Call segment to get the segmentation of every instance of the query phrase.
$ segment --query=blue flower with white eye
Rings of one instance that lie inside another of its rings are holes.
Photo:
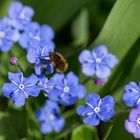
[[[63,117],[61,116],[59,107],[56,103],[49,100],[47,101],[46,101],[43,108],[38,110],[36,113],[36,117],[39,122],[41,123],[41,127],[40,129],[43,134],[49,133],[54,131],[55,132],[60,132],[63,128],[65,124],[65,121]]]
[[[82,70],[83,74],[85,74],[87,76],[91,76],[95,75],[98,77],[96,78],[102,79],[106,79],[110,76],[111,72],[111,68],[112,68],[118,63],[118,59],[113,54],[109,53],[108,52],[107,48],[105,47],[107,46],[101,45],[91,51],[87,50],[82,51],[79,57],[79,60],[82,65]]]
[[[23,6],[22,3],[18,2],[13,2],[10,6],[9,12],[8,14],[9,24],[16,29],[21,30],[19,31],[23,31],[24,27],[29,24],[34,14],[34,11],[31,7],[27,6]]]
[[[134,82],[130,82],[129,84],[125,86],[125,92],[123,96],[123,100],[126,104],[127,106],[131,107],[140,105],[140,85],[138,85]]]
[[[21,39],[20,37],[19,43],[21,46],[23,48],[27,50],[31,47],[40,46],[38,45],[43,46],[45,45],[43,44],[51,46],[54,48],[55,46],[52,40],[54,37],[54,32],[52,28],[50,26],[46,25],[40,26],[37,22],[33,22],[29,24],[25,27],[23,34],[22,32],[21,37]]]
[[[14,43],[18,41],[19,37],[19,32],[17,30],[13,29],[10,27],[6,18],[5,18],[1,20],[0,21],[0,50],[4,52],[6,52],[10,50]]]
[[[28,61],[32,64],[34,64],[34,68],[35,68],[36,75],[41,75],[42,73],[49,74],[53,73],[54,69],[52,63],[51,64],[51,59],[49,53],[54,51],[54,47],[53,49],[52,46],[46,46],[42,47],[38,47],[30,48],[27,53],[27,57]]]
[[[40,86],[41,90],[42,90],[47,93],[48,91],[49,90],[53,88],[52,84],[49,82],[47,81],[49,81],[47,77],[45,75],[42,75],[38,76],[38,81],[39,79],[38,85]]]
[[[66,76],[63,74],[55,74],[48,82],[48,84],[53,86],[53,88],[48,90],[48,96],[51,100],[59,102],[61,104],[68,106],[72,105],[79,99],[84,97],[86,93],[86,88],[82,85],[79,84],[79,80],[77,76],[72,72],[69,72]]]
[[[114,115],[115,114],[114,109],[114,98],[113,100],[112,96],[107,96],[102,99],[101,99],[99,95],[94,93],[92,93],[88,95],[86,99],[86,105],[82,105],[78,107],[77,108],[77,112],[80,116],[84,116],[83,122],[86,124],[90,125],[95,126],[99,125],[100,121],[100,120],[105,122],[111,119]]]
[[[8,75],[8,77],[11,82],[9,83],[5,83],[3,86],[2,91],[3,95],[7,97],[12,99],[14,104],[17,106],[21,106],[25,104],[25,99],[29,98],[27,97],[30,96],[37,97],[40,91],[40,89],[38,85],[37,87],[38,79],[33,73],[31,76],[30,76],[26,78],[23,77],[23,73],[21,72],[17,73],[13,73],[9,72]]]

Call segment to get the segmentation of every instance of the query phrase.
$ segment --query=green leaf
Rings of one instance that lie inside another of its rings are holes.
[[[27,131],[25,120],[26,119],[24,115],[23,111],[19,110],[9,110],[9,112],[0,112],[0,140],[18,140],[26,137],[26,129]]]
[[[125,57],[126,54],[130,48],[136,41],[139,38],[140,34],[140,11],[139,13],[140,5],[140,1],[138,0],[117,0],[113,8],[108,17],[102,30],[95,42],[89,47],[93,48],[95,46],[93,45],[102,44],[106,44],[108,47],[110,52],[114,53],[115,54],[119,57],[120,60]]]
[[[91,0],[73,0],[69,1],[63,0],[41,0],[41,3],[40,0],[24,0],[25,3],[33,6],[36,12],[35,13],[35,20],[40,22],[43,23],[47,23],[51,25],[56,31],[58,31],[68,23],[73,16],[86,4]]]
[[[98,140],[96,129],[97,128],[86,125],[82,125],[77,128],[73,130],[75,131],[73,131],[71,140],[87,140],[85,139],[90,140]]]
[[[89,19],[88,10],[86,9],[82,9],[82,10],[78,16],[74,21],[72,25],[72,30],[71,30],[74,42],[73,41],[74,45],[78,46],[81,45],[86,45],[88,41],[89,37]]]

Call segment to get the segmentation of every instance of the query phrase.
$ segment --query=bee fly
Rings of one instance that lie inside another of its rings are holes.
[[[50,52],[50,56],[51,58],[52,64],[56,70],[58,72],[62,73],[66,71],[68,67],[68,65],[67,61],[64,57],[64,56],[57,52]]]

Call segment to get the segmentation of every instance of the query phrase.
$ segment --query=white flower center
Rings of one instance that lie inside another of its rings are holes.
[[[96,63],[101,63],[101,59],[100,58],[96,58]]]
[[[137,124],[140,125],[140,117],[138,117],[137,120]]]
[[[43,86],[45,90],[47,87],[47,85],[45,84]]]
[[[5,33],[4,32],[0,32],[0,38],[1,38],[5,37]]]
[[[99,107],[95,107],[94,110],[95,113],[97,113],[101,110],[100,109]]]
[[[20,84],[19,87],[22,91],[24,89],[24,85],[22,84]]]
[[[39,36],[35,36],[34,39],[38,41],[40,41],[40,37]]]
[[[70,89],[68,86],[65,86],[63,90],[65,93],[68,93]]]
[[[50,114],[49,117],[50,120],[54,120],[55,118],[56,117],[52,114]]]

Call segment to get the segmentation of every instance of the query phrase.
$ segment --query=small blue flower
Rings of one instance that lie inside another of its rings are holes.
[[[55,46],[52,40],[54,37],[54,32],[52,28],[50,26],[46,25],[40,26],[37,22],[33,22],[29,24],[25,27],[25,28],[24,32],[21,35],[21,39],[20,37],[19,43],[21,46],[23,48],[27,50],[31,47],[40,46],[38,45],[43,46],[45,45],[43,44],[51,46],[54,48]]]
[[[51,64],[51,59],[49,53],[54,51],[54,47],[53,49],[52,46],[45,46],[43,47],[38,47],[30,48],[27,53],[27,57],[28,61],[32,64],[34,64],[34,68],[35,68],[36,75],[41,75],[44,71],[46,75],[47,74],[53,73],[54,68],[53,67],[52,62]]]
[[[14,2],[10,5],[9,14],[9,18],[8,16],[9,22],[9,24],[16,29],[20,30],[21,31],[23,30],[25,26],[29,24],[34,14],[34,11],[31,7],[27,6],[23,6],[22,3],[18,2]]]
[[[39,75],[41,76],[38,76],[39,83],[37,84],[40,86],[41,90],[42,90],[47,93],[49,93],[47,92],[53,88],[53,87],[51,83],[49,82],[47,81],[49,81],[47,77],[43,75]]]
[[[72,72],[69,72],[66,76],[63,74],[55,74],[48,82],[48,84],[53,86],[53,88],[48,90],[48,97],[52,100],[59,102],[61,104],[68,106],[72,105],[79,99],[84,97],[86,93],[86,88],[82,85],[79,84],[79,80],[77,76]]]
[[[134,134],[132,135],[136,138],[140,138],[140,106],[138,106],[138,107],[134,109],[130,112],[129,117],[126,121],[125,119],[125,127],[128,132],[132,134]]]
[[[130,107],[137,106],[140,104],[140,85],[138,85],[134,82],[130,82],[129,84],[125,86],[125,92],[123,96],[123,100],[126,104],[126,105]]]
[[[13,73],[9,72],[8,75],[9,80],[11,81],[10,83],[6,83],[4,84],[2,89],[3,95],[7,97],[12,99],[14,104],[17,106],[21,106],[25,104],[25,99],[29,98],[28,97],[28,96],[32,96],[34,97],[38,96],[39,92],[40,92],[40,88],[37,86],[38,78],[34,75],[33,74],[30,76],[26,78],[23,77],[23,73],[21,72],[17,73]]]
[[[19,37],[19,32],[17,30],[13,29],[9,26],[7,18],[3,18],[5,19],[0,20],[0,50],[4,52],[6,52],[10,50],[14,43],[18,41]]]
[[[45,134],[45,133],[49,133],[54,131],[56,132],[60,132],[63,128],[65,124],[65,120],[64,119],[60,114],[60,110],[57,104],[56,103],[49,100],[47,101],[46,101],[43,108],[38,110],[36,113],[36,117],[37,119],[41,124],[41,129],[40,127],[41,132]]]
[[[108,52],[107,48],[105,47],[107,46],[101,45],[99,46],[93,50],[92,51],[86,50],[82,51],[82,52],[79,57],[79,60],[82,65],[82,70],[83,74],[85,74],[87,76],[91,76],[95,75],[98,77],[96,78],[102,79],[106,79],[110,76],[111,72],[111,70],[110,69],[114,67],[118,62],[118,59],[113,54],[109,53]]]
[[[86,99],[86,105],[82,105],[77,108],[77,113],[82,116],[84,116],[83,122],[90,125],[95,126],[99,125],[100,121],[100,120],[105,122],[111,119],[114,115],[115,114],[114,109],[114,98],[113,100],[112,96],[107,96],[102,99],[101,99],[99,95],[94,93],[92,93],[88,95]]]

